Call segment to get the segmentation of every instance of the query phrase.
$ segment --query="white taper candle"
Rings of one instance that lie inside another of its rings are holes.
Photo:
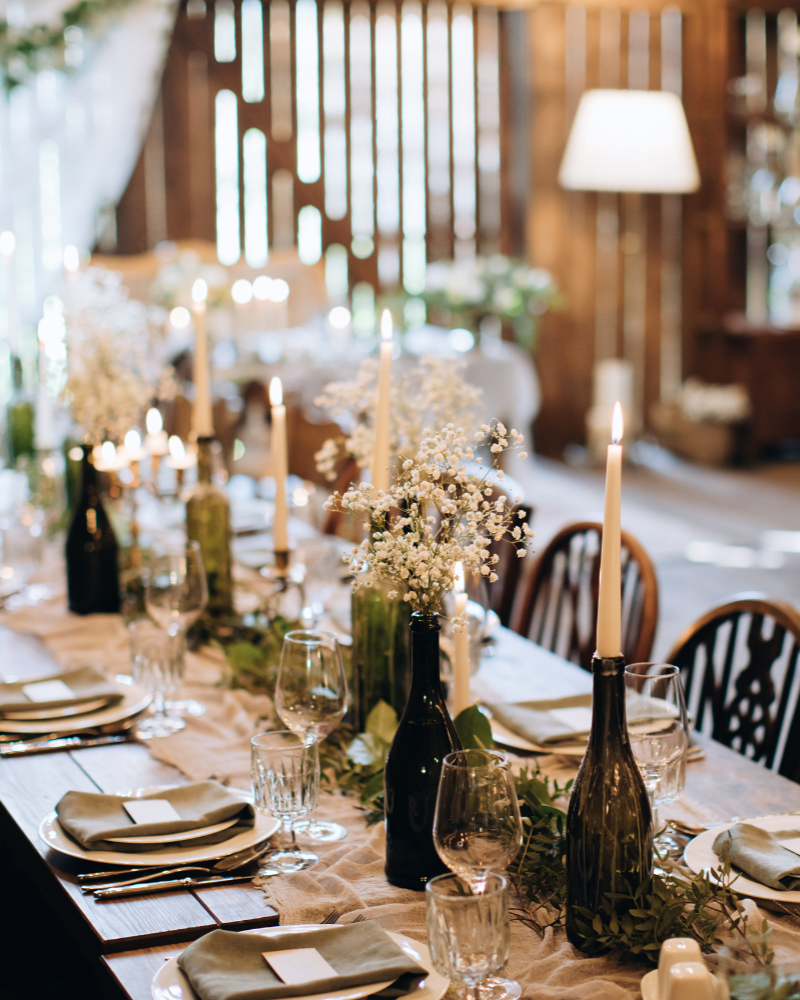
[[[612,425],[612,442],[608,448],[604,518],[601,554],[597,630],[597,654],[601,657],[616,657],[621,655],[621,488],[623,419],[620,404],[616,403]]]

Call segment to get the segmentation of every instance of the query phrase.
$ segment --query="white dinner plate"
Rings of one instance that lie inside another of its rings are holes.
[[[126,844],[156,844],[195,839],[202,836],[211,835],[231,827],[238,822],[238,816],[234,818],[215,824],[200,828],[175,833],[154,835],[105,838],[109,842]]]
[[[439,1000],[448,989],[449,981],[438,973],[433,967],[429,949],[426,945],[394,932],[387,931],[388,936],[412,958],[429,971],[429,975],[406,995],[414,1000]],[[157,971],[151,986],[152,1000],[198,1000],[197,995],[178,966],[176,957],[169,961]],[[294,998],[294,1000],[358,1000],[376,993],[390,985],[393,980],[348,989]],[[288,932],[306,932],[319,930],[324,925],[290,925],[259,929],[247,932],[267,936]]]
[[[70,717],[59,719],[20,721],[0,718],[0,732],[24,734],[57,733],[64,731],[74,732],[83,728],[92,728],[110,725],[117,722],[121,722],[144,711],[152,702],[152,695],[143,688],[133,684],[119,684],[119,690],[124,693],[122,700],[114,705],[82,715],[78,718]]]
[[[685,849],[685,859],[688,866],[698,874],[720,866],[721,861],[713,851],[713,843],[719,833],[729,828],[733,824],[729,822],[704,832],[689,842]],[[736,879],[733,887],[739,894],[760,898],[780,901],[787,903],[800,903],[800,890],[777,890],[757,882],[742,874]],[[800,815],[771,815],[745,820],[746,822],[770,832],[786,829],[800,828]],[[790,840],[783,840],[780,842],[800,855],[800,837]]]
[[[58,821],[56,813],[52,812],[41,821],[39,835],[48,846],[60,853],[84,860],[106,865],[129,867],[168,866],[216,860],[256,845],[264,841],[277,831],[280,825],[279,821],[257,812],[254,826],[222,842],[194,847],[156,849],[152,851],[129,853],[122,851],[86,851],[63,830]],[[120,794],[137,797],[172,786],[160,786],[126,791]],[[229,789],[247,801],[251,799],[248,793],[237,789]]]

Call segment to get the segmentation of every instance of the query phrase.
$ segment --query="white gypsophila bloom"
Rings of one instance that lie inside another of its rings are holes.
[[[106,439],[119,440],[132,428],[139,424],[142,412],[154,397],[169,398],[173,389],[171,373],[160,357],[158,345],[161,335],[159,323],[163,322],[162,310],[150,308],[143,303],[130,298],[119,274],[99,268],[88,268],[66,283],[63,290],[64,316],[66,331],[68,377],[64,391],[64,399],[72,408],[75,421],[87,439],[96,442]]]
[[[464,361],[425,356],[409,371],[392,377],[390,419],[390,454],[395,461],[399,455],[415,454],[426,427],[453,424],[457,426],[471,422],[482,398],[482,390],[466,382],[463,377]],[[339,439],[328,439],[315,457],[318,469],[330,480],[335,479],[335,467],[342,455],[349,455],[363,469],[371,466],[374,443],[374,426],[378,362],[374,359],[366,359],[360,366],[355,381],[330,383],[315,403],[335,418],[347,417],[351,432]]]
[[[403,457],[389,491],[377,490],[367,482],[330,497],[325,508],[351,513],[368,527],[367,538],[351,552],[350,567],[357,575],[357,586],[371,585],[376,579],[389,582],[393,587],[391,594],[409,603],[414,611],[437,613],[445,593],[452,588],[455,563],[460,561],[465,572],[483,575],[490,583],[497,580],[495,569],[500,557],[491,551],[491,543],[505,541],[524,557],[533,534],[522,513],[513,508],[505,495],[497,496],[488,478],[490,468],[480,477],[464,468],[467,462],[481,464],[474,449],[487,447],[493,455],[493,469],[502,451],[518,447],[522,437],[513,431],[509,434],[501,423],[483,426],[471,443],[464,431],[449,423],[436,433],[425,428],[414,457]]]

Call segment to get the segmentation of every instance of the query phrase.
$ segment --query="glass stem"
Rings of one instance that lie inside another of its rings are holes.
[[[293,851],[296,847],[296,842],[292,823],[292,819],[288,817],[283,817],[281,824],[279,839],[279,849],[282,851]]]
[[[153,706],[154,718],[159,719],[163,719],[165,716],[165,704],[164,693],[162,689],[158,688],[153,691]]]

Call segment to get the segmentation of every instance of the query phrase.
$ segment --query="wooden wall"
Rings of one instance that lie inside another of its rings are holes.
[[[626,264],[624,231],[625,215],[619,196],[563,191],[557,184],[557,173],[575,106],[584,87],[629,86],[631,23],[640,34],[647,13],[647,84],[650,89],[661,89],[661,3],[636,0],[632,5],[591,2],[581,6],[545,1],[526,9],[500,13],[502,196],[502,249],[511,254],[525,253],[533,264],[551,269],[566,293],[566,309],[544,317],[535,354],[543,390],[543,407],[535,426],[536,450],[559,456],[568,443],[585,441],[585,415],[591,400],[593,365],[598,354],[596,336],[598,309],[603,317],[605,343],[623,352],[623,275]],[[238,74],[237,64],[214,66],[214,88],[207,83],[214,57],[203,21],[190,21],[181,11],[167,61],[161,97],[149,138],[117,213],[117,253],[139,252],[165,236],[215,238],[212,141],[213,89],[237,84],[220,82],[219,73]],[[682,95],[702,178],[700,191],[682,198],[682,345],[684,377],[693,371],[693,329],[718,322],[737,296],[728,278],[728,238],[725,220],[726,88],[729,71],[731,9],[719,0],[682,3]],[[646,281],[644,355],[645,413],[658,398],[661,378],[662,270],[662,197],[644,197],[646,242],[641,263]],[[165,158],[166,227],[162,234],[146,210],[148,178],[152,200],[159,155]],[[605,214],[619,212],[619,243],[601,233],[598,251],[598,196]],[[619,11],[619,38],[615,69],[608,47],[608,11]],[[375,280],[367,268],[351,277]],[[256,106],[242,105],[243,115]]]

